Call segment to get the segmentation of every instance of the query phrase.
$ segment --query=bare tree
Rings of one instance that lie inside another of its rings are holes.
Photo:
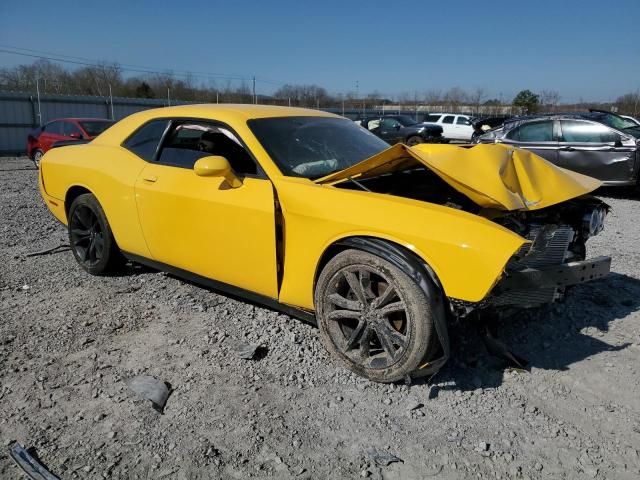
[[[485,88],[481,87],[476,87],[471,94],[467,95],[474,109],[475,114],[479,114],[480,106],[487,93]]]
[[[635,117],[636,116],[640,115],[640,90],[636,90],[636,92],[626,94],[618,97],[615,103],[618,109],[619,113],[631,115]]]
[[[539,93],[540,101],[541,105],[546,109],[550,111],[555,111],[560,99],[560,95],[558,91],[552,90],[543,90]]]
[[[442,99],[442,91],[438,89],[432,89],[425,91],[423,95],[424,101],[427,105],[437,105],[441,103]]]
[[[446,92],[443,99],[446,106],[453,112],[457,112],[468,100],[468,95],[462,88],[458,87],[453,87]]]

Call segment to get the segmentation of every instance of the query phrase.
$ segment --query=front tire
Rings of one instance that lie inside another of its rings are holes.
[[[96,197],[92,194],[88,193],[80,195],[74,199],[69,209],[68,220],[68,231],[70,247],[77,262],[84,270],[93,275],[103,275],[115,270],[120,263],[121,256],[104,212]]]
[[[326,349],[348,369],[373,381],[386,383],[401,380],[417,370],[425,358],[430,358],[438,348],[437,338],[434,326],[434,313],[427,295],[406,273],[386,260],[366,252],[350,249],[340,253],[330,260],[319,275],[315,293],[315,309],[321,337]]]
[[[415,135],[410,137],[409,137],[406,142],[406,145],[409,146],[414,146],[424,142],[423,138],[417,135]]]

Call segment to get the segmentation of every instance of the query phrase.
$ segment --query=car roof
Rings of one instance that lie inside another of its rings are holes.
[[[248,120],[266,118],[311,116],[346,119],[338,115],[318,110],[300,108],[247,104],[192,104],[170,107],[154,108],[135,113],[121,120],[100,135],[101,142],[108,144],[120,143],[138,127],[152,120],[170,118],[176,118],[210,120],[223,122],[228,124],[233,128],[246,124]]]
[[[148,110],[135,114],[154,112],[149,114],[150,117],[199,117],[207,118],[210,115],[229,115],[247,120],[262,118],[300,116],[319,116],[343,118],[337,115],[318,110],[294,107],[247,104],[192,104]],[[163,114],[158,115],[159,111]]]

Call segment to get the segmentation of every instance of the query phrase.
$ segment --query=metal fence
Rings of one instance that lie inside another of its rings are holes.
[[[0,92],[0,155],[24,154],[26,150],[26,139],[31,130],[56,118],[81,117],[103,118],[119,120],[133,113],[147,109],[167,106],[169,101],[164,99],[119,98],[47,94],[41,95],[26,93]],[[420,122],[428,110],[423,105],[415,109],[408,109],[397,106],[366,108],[363,104],[363,108],[324,108],[320,109],[353,119],[363,115],[402,113],[412,116]],[[195,103],[191,102],[170,100],[171,105]]]
[[[26,93],[20,93],[0,92],[0,155],[15,154],[23,154],[26,149],[26,141],[28,133],[38,126],[56,118],[79,117],[105,118],[119,120],[133,113],[152,108],[167,106],[167,99],[112,98],[103,97],[61,95],[34,95]],[[171,105],[186,104],[190,102],[171,101]]]

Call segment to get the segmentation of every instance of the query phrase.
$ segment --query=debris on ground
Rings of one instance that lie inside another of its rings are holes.
[[[23,256],[27,257],[31,257],[59,253],[65,252],[70,250],[70,246],[67,244],[61,244],[54,247],[34,252],[30,253],[27,253]]]
[[[397,462],[404,463],[404,461],[398,457],[390,453],[383,450],[380,450],[374,447],[370,447],[365,450],[365,453],[368,459],[380,466],[387,466],[391,464]]]
[[[236,348],[236,352],[239,358],[249,360],[254,358],[258,349],[259,349],[259,345],[246,343],[240,343]]]
[[[9,452],[10,456],[23,471],[27,475],[34,480],[61,480],[56,476],[54,475],[42,465],[35,455],[31,454],[28,449],[27,449],[18,442],[14,442],[10,445]]]
[[[160,412],[163,412],[167,400],[170,392],[166,384],[162,381],[152,376],[146,375],[139,375],[126,380],[125,382],[130,389],[143,399],[150,401],[155,409]]]

